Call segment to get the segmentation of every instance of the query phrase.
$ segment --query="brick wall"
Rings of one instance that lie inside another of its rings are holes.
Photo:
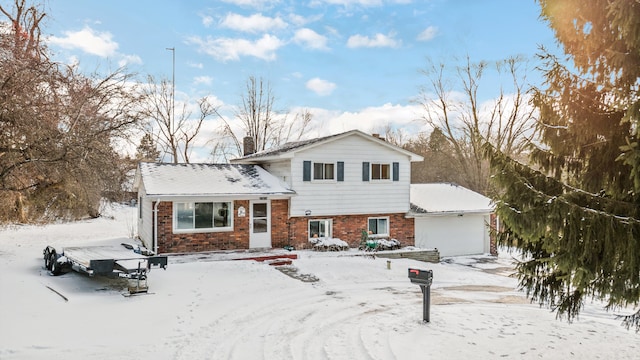
[[[271,230],[272,248],[280,248],[289,245],[289,223],[288,219],[289,209],[289,203],[287,199],[280,200],[271,200]]]
[[[173,234],[173,202],[161,202],[158,207],[158,253],[178,253],[197,252],[217,250],[249,249],[249,200],[234,201],[234,230],[230,231],[199,233],[185,233]],[[246,210],[246,215],[243,217],[237,217],[237,210],[242,205]]]
[[[308,221],[316,219],[332,219],[333,238],[338,238],[348,243],[350,247],[358,247],[361,240],[361,231],[368,229],[368,217],[389,217],[390,229],[390,238],[394,238],[401,242],[402,246],[411,246],[415,244],[414,227],[414,218],[405,218],[405,213],[398,213],[394,214],[382,214],[360,215],[313,217],[294,217],[289,220],[290,224],[290,243],[297,248],[309,247]]]
[[[314,219],[326,219],[331,218],[333,222],[333,237],[342,239],[352,247],[358,247],[361,237],[361,230],[367,230],[368,217],[389,217],[390,227],[390,237],[399,240],[403,246],[414,245],[414,218],[407,219],[403,213],[393,214],[357,215],[325,217],[299,217],[289,218],[288,200],[271,200],[271,226],[272,248],[281,248],[289,245],[299,248],[309,247],[308,221]],[[250,215],[249,200],[236,200],[234,204],[234,231],[199,233],[187,233],[173,234],[173,202],[161,202],[158,207],[158,253],[181,253],[220,250],[249,249]],[[238,209],[241,205],[246,211],[245,217],[237,217]]]

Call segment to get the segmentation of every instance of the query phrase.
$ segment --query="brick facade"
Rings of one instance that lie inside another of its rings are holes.
[[[415,240],[414,229],[414,218],[406,218],[404,213],[396,213],[394,214],[377,214],[355,215],[328,216],[316,217],[294,217],[290,219],[290,243],[297,248],[304,248],[309,246],[308,221],[313,220],[332,219],[332,225],[333,237],[338,238],[348,243],[350,247],[358,247],[361,241],[361,236],[362,230],[367,230],[369,217],[389,217],[389,221],[390,231],[389,238],[397,239],[404,246],[409,246],[414,245]]]
[[[271,200],[271,240],[273,248],[280,248],[289,245],[289,224],[288,219],[289,207],[289,203],[287,199],[281,200]]]
[[[233,231],[210,232],[198,233],[173,233],[173,202],[161,202],[158,207],[158,253],[182,253],[199,252],[217,250],[249,249],[249,200],[237,200],[233,202],[235,211]],[[244,217],[237,217],[237,209],[242,206],[248,211]]]
[[[389,217],[390,237],[399,240],[403,246],[409,246],[414,244],[414,219],[405,217],[404,213],[389,214],[355,215],[315,217],[288,217],[288,200],[271,200],[271,240],[273,248],[280,248],[286,246],[293,246],[297,248],[305,248],[309,246],[308,221],[315,219],[332,219],[333,227],[333,237],[342,239],[352,247],[358,247],[361,239],[361,230],[367,230],[368,217]],[[173,202],[161,202],[158,207],[158,253],[183,253],[222,250],[249,249],[250,217],[250,200],[235,200],[234,205],[234,222],[233,231],[173,234]],[[237,216],[238,207],[244,207],[247,214],[243,217]]]

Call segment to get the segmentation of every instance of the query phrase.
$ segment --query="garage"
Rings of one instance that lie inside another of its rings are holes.
[[[492,222],[493,216],[493,208],[490,199],[480,194],[458,185],[446,183],[435,183],[431,184],[412,184],[410,193],[411,209],[409,216],[415,219],[415,246],[419,248],[431,249],[438,248],[441,257],[491,253],[495,254],[495,245],[492,241],[489,226]]]

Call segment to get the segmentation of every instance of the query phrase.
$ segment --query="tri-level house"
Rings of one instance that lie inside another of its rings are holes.
[[[244,155],[228,164],[180,164],[140,163],[137,171],[135,185],[139,195],[138,234],[144,244],[160,253],[186,252],[231,249],[267,248],[287,246],[305,247],[313,237],[340,238],[355,247],[360,241],[363,230],[371,237],[396,238],[403,246],[414,245],[414,217],[408,216],[410,209],[410,181],[411,161],[422,161],[422,157],[391,144],[378,137],[354,130],[343,133],[304,141],[288,143],[278,148],[253,153],[253,145],[245,138]]]

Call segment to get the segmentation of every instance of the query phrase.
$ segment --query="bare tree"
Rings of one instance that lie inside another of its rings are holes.
[[[26,0],[15,0],[13,9],[15,13],[12,13],[0,5],[0,11],[7,18],[10,25],[10,36],[5,39],[7,47],[3,47],[3,51],[12,49],[14,58],[18,58],[27,55],[35,57],[46,57],[46,49],[42,44],[40,40],[41,33],[40,24],[47,15],[34,5],[27,6]]]
[[[0,215],[3,221],[23,221],[59,218],[75,218],[88,215],[98,216],[101,196],[108,189],[119,189],[122,178],[117,170],[121,159],[112,144],[115,139],[129,137],[129,131],[139,120],[137,109],[139,100],[131,86],[132,75],[121,69],[107,75],[93,75],[89,77],[79,73],[78,69],[49,61],[47,48],[40,41],[40,25],[45,14],[34,6],[27,6],[23,0],[16,0],[12,11],[0,6],[0,11],[12,25],[10,31],[0,32],[0,202],[3,206]]]
[[[385,141],[386,141],[396,146],[400,147],[404,147],[408,143],[409,139],[408,135],[402,128],[398,128],[394,127],[390,124],[385,124],[383,131]]]
[[[193,150],[195,138],[199,135],[204,121],[217,113],[217,108],[208,97],[203,97],[197,100],[198,114],[194,118],[188,100],[180,102],[178,111],[174,113],[175,107],[172,85],[168,80],[162,79],[158,83],[154,77],[149,76],[145,93],[146,100],[144,113],[149,121],[149,130],[153,132],[163,153],[171,158],[170,162],[177,163],[181,161],[189,163],[190,155]]]
[[[484,73],[489,69],[489,62],[472,63],[468,57],[464,64],[455,68],[455,72],[451,75],[444,64],[436,65],[432,63],[423,72],[429,80],[429,85],[422,89],[418,103],[424,108],[423,119],[431,126],[440,130],[452,147],[455,155],[455,163],[451,165],[462,173],[461,185],[484,194],[489,192],[489,179],[488,164],[483,155],[482,145],[486,141],[512,155],[517,155],[524,150],[524,146],[534,133],[534,109],[529,106],[525,86],[527,62],[517,58],[511,58],[496,63],[493,68],[499,76],[507,75],[510,85],[507,89],[502,83],[498,88],[494,100],[481,105],[478,94]]]
[[[269,82],[251,75],[246,82],[246,92],[241,95],[241,105],[235,110],[234,119],[238,120],[239,125],[235,131],[233,122],[221,116],[223,126],[220,132],[223,138],[228,139],[229,145],[223,141],[216,143],[212,152],[215,157],[227,159],[242,155],[242,138],[247,137],[253,138],[255,149],[259,151],[281,145],[289,141],[300,140],[309,129],[313,115],[305,108],[292,117],[287,113],[278,111],[274,109],[275,98]]]

